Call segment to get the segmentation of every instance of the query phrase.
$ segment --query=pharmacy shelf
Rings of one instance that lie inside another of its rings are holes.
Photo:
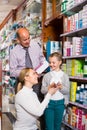
[[[73,127],[64,121],[61,122],[72,130],[78,130],[78,129]]]
[[[61,34],[60,37],[66,36],[67,37],[71,36],[69,37],[78,36],[85,35],[83,36],[87,35],[87,27],[86,27],[79,29],[69,32]]]
[[[83,6],[87,4],[87,0],[83,0],[83,1],[73,6],[71,7],[73,8],[68,9],[68,10],[63,12],[63,14],[70,15],[71,15],[80,11],[83,7]]]
[[[63,44],[66,39],[66,37],[77,37],[81,36],[79,37],[83,36],[87,36],[87,26],[84,26],[84,27],[77,29],[67,32],[65,32],[59,36],[62,37],[63,37],[64,41],[63,39]],[[83,5],[84,7],[87,3],[87,0],[83,0],[83,1],[71,7],[71,8],[61,14],[64,15],[66,17],[67,15],[67,17],[72,15],[80,11],[81,9],[82,11]],[[80,76],[76,77],[78,76],[69,76],[70,81],[75,81],[80,84],[81,83],[85,83],[83,84],[87,83],[87,78],[82,77],[82,75]],[[85,59],[87,56],[87,55],[79,55],[75,56],[63,56],[63,59],[65,60],[72,59],[70,60],[75,59]],[[71,102],[70,100],[69,105],[74,106],[76,106],[87,111],[87,106],[79,103],[73,102]],[[69,130],[79,130],[76,128],[74,128],[64,121],[63,120],[63,124],[68,127],[71,129]]]
[[[64,56],[61,58],[66,59],[77,59],[82,58],[80,59],[85,58],[87,57],[87,55],[77,55],[75,56]]]
[[[69,101],[69,104],[79,107],[83,109],[86,109],[87,111],[87,105],[85,105],[74,102]]]
[[[78,76],[69,76],[70,81],[71,80],[75,80],[78,81],[79,79],[79,83],[80,82],[84,81],[84,84],[86,82],[87,84],[87,78],[82,77]]]

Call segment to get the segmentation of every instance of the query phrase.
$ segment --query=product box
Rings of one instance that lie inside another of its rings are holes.
[[[49,66],[49,63],[46,61],[45,61],[37,67],[36,66],[35,71],[39,74],[40,74],[46,70]]]
[[[76,100],[76,94],[77,82],[71,82],[70,93],[70,101],[75,102]]]

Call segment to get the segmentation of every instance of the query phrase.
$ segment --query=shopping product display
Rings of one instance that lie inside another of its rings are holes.
[[[70,87],[70,101],[68,105],[63,124],[69,128],[75,130],[75,129],[80,130],[86,130],[87,128],[86,121],[87,115],[87,111],[86,95],[87,91],[86,88],[87,84],[86,69],[86,58],[87,54],[86,47],[86,38],[87,38],[86,34],[87,26],[85,22],[87,19],[85,16],[86,12],[87,2],[86,0],[65,0],[63,1],[61,6],[62,6],[61,10],[64,15],[66,16],[64,19],[65,24],[64,25],[64,33],[59,36],[64,37],[66,37],[66,39],[64,42],[63,57],[64,55],[63,60],[65,60],[64,65],[63,67],[67,67],[62,70],[65,70],[68,74],[70,77],[71,86]]]

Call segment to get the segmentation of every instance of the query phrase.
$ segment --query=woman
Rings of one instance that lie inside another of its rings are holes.
[[[14,125],[14,130],[37,130],[37,128],[36,121],[38,117],[42,115],[47,105],[48,104],[52,94],[54,94],[57,90],[58,89],[54,87],[54,84],[50,84],[48,92],[45,98],[42,103],[40,103],[36,94],[33,90],[32,87],[33,85],[38,83],[38,75],[33,69],[25,68],[26,69],[22,69],[21,73],[20,71],[19,79],[18,90],[22,87],[22,88],[16,95],[15,100],[15,104],[17,115],[17,119]]]

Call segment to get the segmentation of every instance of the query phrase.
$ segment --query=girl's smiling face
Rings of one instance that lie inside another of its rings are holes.
[[[49,57],[49,65],[51,69],[56,71],[60,70],[60,68],[62,61],[61,60],[57,60],[59,59],[55,56],[51,57]]]

